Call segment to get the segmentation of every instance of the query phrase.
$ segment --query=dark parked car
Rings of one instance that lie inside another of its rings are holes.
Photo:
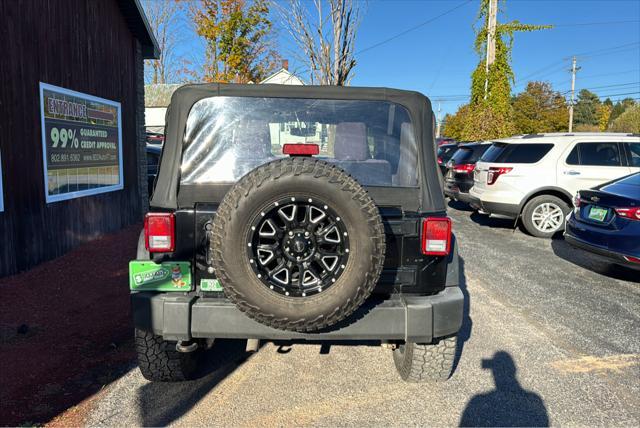
[[[571,245],[599,255],[617,264],[625,265],[640,270],[640,172],[604,184],[589,190],[581,190],[576,196],[574,202],[575,208],[572,214],[568,217],[565,233],[565,238]]]
[[[146,143],[149,145],[155,145],[160,146],[164,143],[164,139],[165,139],[163,134],[146,131]]]
[[[446,195],[453,199],[468,203],[470,201],[469,196],[469,189],[474,185],[473,173],[476,163],[488,148],[491,147],[491,143],[473,143],[469,144],[461,145],[451,158],[446,164],[447,170],[445,177],[445,186],[444,191]]]
[[[148,193],[150,198],[152,193],[155,179],[157,175],[158,170],[158,166],[162,147],[158,145],[147,145],[146,148],[147,160],[148,182]]]
[[[448,144],[444,144],[438,147],[437,156],[437,162],[443,176],[446,172],[446,164],[450,159],[458,148],[458,143],[452,143]]]

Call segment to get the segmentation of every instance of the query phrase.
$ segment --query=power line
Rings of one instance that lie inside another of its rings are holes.
[[[639,23],[640,20],[622,20],[620,21],[605,21],[595,22],[579,23],[557,24],[553,24],[553,28],[560,27],[569,27],[586,26],[603,25],[616,24],[635,23]]]
[[[621,45],[603,48],[598,49],[575,54],[577,56],[585,57],[590,56],[595,56],[600,53],[607,53],[614,50],[625,48],[640,44],[640,40],[635,42],[629,43]],[[570,57],[566,57],[563,59],[567,59]]]
[[[446,15],[472,2],[474,0],[467,0],[448,10],[440,14],[425,21],[386,39],[367,47],[354,53],[357,55],[375,48],[387,43],[400,37],[408,33],[416,30]]]

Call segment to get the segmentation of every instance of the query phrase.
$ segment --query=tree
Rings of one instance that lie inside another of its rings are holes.
[[[550,28],[550,26],[522,24],[518,21],[496,24],[495,35],[495,58],[493,63],[489,65],[487,74],[486,66],[487,38],[489,23],[489,14],[490,0],[481,0],[476,22],[482,22],[482,26],[476,29],[476,38],[473,46],[481,59],[471,77],[471,95],[469,107],[464,112],[460,112],[459,120],[463,121],[465,125],[459,138],[463,140],[482,140],[510,136],[515,129],[512,119],[511,102],[511,85],[514,80],[514,74],[510,65],[513,42],[515,32],[532,31]],[[487,80],[487,89],[485,93],[485,80]],[[499,1],[503,4],[505,0]]]
[[[514,80],[514,75],[510,64],[514,37],[514,32],[528,32],[551,28],[552,26],[523,24],[516,20],[505,23],[497,23],[495,31],[495,61],[489,66],[488,75],[486,69],[486,61],[487,39],[489,20],[489,0],[481,0],[477,21],[483,22],[482,26],[476,30],[476,36],[474,47],[481,59],[472,75],[471,96],[471,104],[478,105],[484,104],[490,106],[501,115],[506,117],[509,113],[511,84]],[[485,80],[487,80],[487,89],[485,98]],[[500,0],[501,4],[506,0]]]
[[[615,103],[612,110],[609,120],[609,124],[613,123],[614,120],[627,110],[626,109],[635,105],[634,100],[630,98],[626,98],[622,100]]]
[[[640,133],[640,104],[634,104],[634,105],[626,109],[619,117],[614,120],[609,129],[612,131],[617,132]]]
[[[554,132],[559,132],[566,131],[568,127],[568,111],[565,98],[558,92],[554,91],[549,83],[543,82],[529,82],[525,90],[514,98],[512,103],[513,113],[513,120],[516,132],[524,134],[531,133]]]
[[[313,0],[313,15],[309,10],[300,0],[287,0],[284,6],[280,6],[280,14],[289,33],[301,53],[297,58],[308,66],[310,82],[323,85],[331,85],[344,86],[350,83],[356,63],[354,56],[354,45],[360,18],[360,5],[358,0]],[[324,15],[323,5],[328,5],[328,16]]]
[[[145,83],[160,84],[176,82],[180,78],[181,61],[176,56],[175,49],[180,40],[181,29],[182,23],[180,17],[181,5],[174,0],[146,0],[143,4],[148,21],[152,31],[156,38],[160,52],[157,60],[145,60]]]
[[[574,123],[576,126],[583,125],[598,127],[598,109],[600,105],[599,97],[594,93],[586,89],[582,89],[578,94],[576,103],[574,107]]]
[[[607,129],[609,122],[612,109],[611,105],[607,103],[603,103],[598,106],[596,111],[598,120],[598,125],[599,131],[603,132]]]
[[[259,82],[274,70],[280,59],[275,49],[271,22],[269,18],[269,0],[201,0],[191,6],[191,15],[195,25],[197,34],[206,40],[206,57],[200,79],[211,82],[234,82],[238,83]]]

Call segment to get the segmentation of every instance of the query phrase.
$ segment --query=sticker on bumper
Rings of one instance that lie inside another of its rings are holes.
[[[160,264],[149,261],[131,261],[129,264],[129,273],[130,289],[134,291],[191,291],[191,275],[189,262],[164,262]]]

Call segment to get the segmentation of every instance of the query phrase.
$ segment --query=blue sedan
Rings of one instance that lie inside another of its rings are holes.
[[[565,238],[571,245],[604,257],[615,263],[628,266],[640,270],[640,172],[604,184],[589,190],[580,190],[574,200],[574,211],[568,218],[565,231]]]

